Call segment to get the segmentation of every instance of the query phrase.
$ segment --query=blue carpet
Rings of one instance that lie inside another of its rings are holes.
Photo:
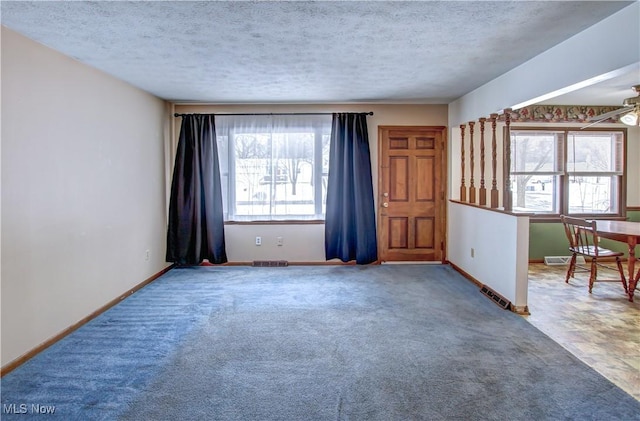
[[[481,295],[476,287],[447,266],[396,265],[392,266],[338,266],[273,268],[207,267],[174,269],[2,378],[2,419],[128,420],[218,419],[222,420],[273,419],[382,419],[505,419],[518,420],[563,419],[640,420],[640,403],[605,379],[515,314],[502,310]],[[56,407],[53,415],[35,414],[33,404]],[[10,414],[13,409],[26,414]]]
[[[43,415],[32,413],[32,405],[55,406],[55,415],[58,419],[77,420],[110,420],[130,402],[132,398],[145,387],[162,366],[163,362],[179,345],[186,334],[209,316],[212,307],[219,303],[221,295],[219,286],[196,279],[185,279],[184,274],[189,268],[169,272],[83,326],[1,379],[2,401],[3,406],[2,419],[28,419],[30,415],[37,415],[35,419],[43,419]],[[19,414],[14,417],[7,413],[6,405],[26,405],[26,414]]]

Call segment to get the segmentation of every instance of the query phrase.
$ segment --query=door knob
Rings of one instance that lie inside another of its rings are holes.
[[[384,202],[383,204],[382,202],[382,206],[386,208],[390,205],[386,202]]]

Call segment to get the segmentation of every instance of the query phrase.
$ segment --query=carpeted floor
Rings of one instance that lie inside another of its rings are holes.
[[[206,267],[174,269],[2,379],[2,419],[47,419],[32,411],[32,404],[56,406],[52,418],[70,420],[410,420],[424,419],[513,420],[640,420],[640,402],[628,395],[515,314],[501,309],[479,293],[477,287],[446,266],[414,265],[332,266],[274,268]],[[24,403],[27,414],[8,414]]]

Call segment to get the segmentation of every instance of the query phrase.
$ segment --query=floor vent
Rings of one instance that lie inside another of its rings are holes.
[[[510,301],[509,301],[493,290],[486,286],[482,286],[480,292],[488,297],[495,303],[499,306],[504,309],[510,309],[511,305]]]
[[[284,267],[288,266],[288,261],[284,260],[267,260],[263,261],[253,261],[252,266],[255,267]]]
[[[553,266],[558,265],[568,265],[571,259],[571,256],[545,256],[544,261],[545,265]],[[583,256],[577,256],[576,264],[585,264],[585,260]]]

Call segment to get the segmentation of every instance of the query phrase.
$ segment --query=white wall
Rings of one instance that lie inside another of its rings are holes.
[[[447,105],[346,104],[325,104],[319,105],[299,104],[273,105],[176,105],[174,110],[179,113],[252,113],[321,112],[362,112],[373,111],[375,115],[367,117],[372,164],[374,195],[377,207],[378,199],[377,187],[378,177],[378,125],[428,126],[447,126]],[[288,225],[284,224],[270,225],[250,223],[226,225],[225,232],[228,259],[232,262],[249,262],[255,260],[287,260],[291,262],[325,262],[324,245],[324,224],[310,224]],[[255,236],[262,236],[262,246],[255,246]],[[279,236],[283,237],[284,246],[277,246],[275,239]],[[177,137],[179,132],[179,124],[175,124],[174,136]]]
[[[488,286],[508,299],[519,310],[523,310],[527,305],[527,280],[529,219],[525,216],[515,216],[493,211],[486,210],[472,206],[449,202],[448,211],[449,215],[448,224],[449,237],[457,239],[448,243],[448,256],[450,261],[482,283]]]
[[[164,261],[166,228],[164,182],[163,122],[165,118],[163,101],[2,27],[2,200],[1,267],[2,361],[3,366],[70,326],[167,266]],[[145,260],[145,250],[150,252],[149,261]]]

